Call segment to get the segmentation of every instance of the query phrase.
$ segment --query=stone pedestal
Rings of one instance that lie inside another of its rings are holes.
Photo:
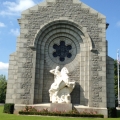
[[[71,111],[72,109],[72,104],[70,102],[69,104],[63,103],[51,103],[50,108],[51,111],[56,111],[54,110],[61,111]]]
[[[57,111],[55,110],[60,111],[71,111],[72,109],[72,104],[60,103],[62,104],[58,103],[48,103],[44,104],[39,104],[27,105],[28,106],[30,107],[31,106],[38,110],[48,109],[50,111]],[[15,104],[14,110],[14,114],[18,114],[18,112],[24,109],[25,109],[26,105],[25,105],[23,104]]]
[[[98,108],[85,106],[79,105],[75,105],[63,103],[59,104],[61,103],[47,103],[45,104],[39,104],[27,105],[28,106],[30,107],[31,106],[38,110],[41,110],[46,109],[50,111],[67,111],[65,112],[70,111],[74,108],[79,112],[84,112],[84,111],[88,112],[92,111],[93,112],[97,112],[97,114],[103,114],[105,119],[106,118],[108,117],[108,112],[107,108]],[[24,104],[15,104],[14,110],[14,114],[18,114],[18,112],[24,109],[25,109],[26,105],[22,105]],[[117,110],[120,110],[120,108],[117,108]]]
[[[74,105],[73,107],[79,112],[84,112],[85,110],[86,114],[88,112],[97,112],[95,113],[100,114],[104,115],[104,118],[107,118],[108,116],[108,112],[107,108],[101,108],[91,107],[79,105]]]

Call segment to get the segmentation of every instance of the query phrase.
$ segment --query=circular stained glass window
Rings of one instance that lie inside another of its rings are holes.
[[[76,54],[76,48],[75,43],[71,40],[67,38],[61,37],[56,39],[55,39],[52,41],[51,42],[49,45],[49,47],[48,52],[51,59],[55,62],[61,64],[65,64],[70,62],[75,58]]]
[[[72,53],[70,53],[70,51],[72,48],[72,46],[71,45],[67,45],[66,46],[65,41],[60,41],[60,45],[54,44],[53,47],[55,50],[55,52],[53,52],[53,57],[59,57],[60,62],[61,61],[64,61],[65,59],[65,57],[71,58],[72,57]]]

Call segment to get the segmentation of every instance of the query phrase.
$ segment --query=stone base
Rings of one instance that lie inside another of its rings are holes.
[[[64,104],[60,103],[62,104],[54,103],[49,103],[47,104],[39,104],[27,105],[28,106],[34,106],[34,109],[35,107],[38,111],[39,110],[47,109],[51,111],[57,111],[55,110],[60,111],[71,111],[72,109],[72,104],[68,104],[62,103]],[[18,114],[18,113],[20,110],[24,110],[26,106],[26,105],[22,104],[15,104],[14,110],[14,114]]]
[[[15,104],[14,110],[14,114],[18,114],[19,111],[24,110],[26,106],[31,106],[37,109],[37,110],[41,110],[46,109],[50,110],[50,103],[46,104],[34,104],[30,105],[20,104]]]
[[[120,110],[120,107],[116,107],[117,110]]]
[[[99,114],[103,114],[106,119],[108,116],[108,112],[107,108],[98,108],[85,106],[79,105],[73,105],[72,107],[72,104],[60,103],[62,104],[58,103],[48,103],[46,104],[39,104],[27,105],[28,106],[34,106],[34,108],[36,108],[38,110],[48,109],[50,111],[57,111],[55,110],[60,111],[71,111],[74,107],[77,111],[81,112],[85,111],[88,112],[92,112],[90,111],[97,112]],[[20,104],[15,104],[14,110],[14,114],[18,114],[19,111],[24,109],[26,106],[26,105]]]
[[[108,118],[108,112],[107,108],[101,108],[91,107],[79,105],[74,105],[74,107],[77,111],[82,112],[84,111],[89,112],[93,111],[94,112],[98,112],[96,113],[100,114],[104,115],[104,118]]]
[[[72,104],[70,103],[71,104],[61,103],[51,103],[50,108],[51,111],[56,111],[54,110],[61,111],[71,111],[72,109]]]

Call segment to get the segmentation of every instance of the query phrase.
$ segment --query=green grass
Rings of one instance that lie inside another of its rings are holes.
[[[99,118],[74,118],[60,117],[54,117],[40,116],[24,116],[20,115],[8,114],[3,113],[3,106],[0,106],[0,120],[92,120],[92,119],[96,120],[105,119],[103,120],[107,120],[109,119]],[[120,120],[120,118],[112,118],[109,120]]]

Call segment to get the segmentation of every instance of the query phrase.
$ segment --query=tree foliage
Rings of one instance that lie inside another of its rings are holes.
[[[117,100],[118,98],[118,71],[117,64],[118,64],[116,60],[114,62],[114,84],[115,96]],[[118,106],[117,103],[118,105],[118,101],[116,101],[116,106]],[[119,67],[120,69],[120,64]],[[119,74],[120,76],[120,73]],[[120,80],[119,79],[119,81],[120,81]]]
[[[4,75],[0,75],[0,103],[5,103],[6,96],[6,92],[7,84],[6,77]]]

